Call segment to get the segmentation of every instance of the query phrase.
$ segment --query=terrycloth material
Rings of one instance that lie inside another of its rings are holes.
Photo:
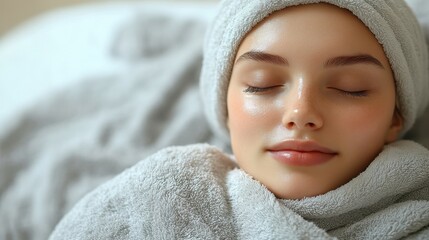
[[[74,239],[266,239],[374,239],[398,239],[404,237],[429,238],[429,151],[416,143],[407,141],[400,141],[386,147],[376,159],[367,169],[353,180],[337,189],[322,195],[301,200],[279,200],[261,184],[236,167],[234,162],[221,151],[208,145],[193,145],[167,148],[142,161],[86,196],[63,219],[51,235],[51,240]]]
[[[240,43],[246,34],[259,22],[275,11],[294,5],[324,2],[348,9],[355,15],[371,30],[382,45],[390,63],[395,76],[399,109],[404,118],[404,126],[402,134],[409,130],[417,117],[423,113],[429,101],[429,71],[428,52],[423,33],[414,15],[404,1],[398,0],[377,1],[373,0],[274,0],[270,1],[262,0],[224,0],[207,35],[204,50],[204,60],[200,85],[205,104],[206,114],[215,133],[228,142],[229,136],[226,125],[227,114],[226,99],[228,86],[234,59]]]
[[[407,134],[406,138],[411,139],[421,144],[427,148],[429,148],[429,105],[424,114],[419,118],[411,129]],[[415,13],[422,27],[426,37],[426,41],[429,47],[429,1],[425,0],[406,0]],[[425,94],[429,94],[429,90],[427,90]]]
[[[204,117],[199,97],[198,84],[202,55],[202,46],[205,27],[204,22],[187,18],[180,18],[157,12],[133,12],[134,16],[117,30],[116,41],[110,44],[116,61],[128,63],[127,71],[116,75],[99,72],[97,77],[91,76],[84,80],[34,104],[34,107],[14,116],[9,127],[4,125],[0,125],[0,240],[46,240],[63,215],[81,198],[87,193],[132,165],[162,148],[173,145],[183,145],[201,142],[217,144]],[[179,42],[158,39],[179,39]]]

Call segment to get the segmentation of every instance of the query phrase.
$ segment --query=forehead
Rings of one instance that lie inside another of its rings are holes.
[[[322,3],[314,4],[300,5],[283,9],[270,15],[254,27],[244,38],[239,47],[239,54],[245,48],[246,50],[253,49],[264,51],[273,46],[279,48],[286,48],[290,50],[294,48],[302,53],[305,52],[315,53],[321,49],[331,50],[333,55],[337,50],[339,54],[353,54],[366,52],[370,51],[371,53],[380,57],[385,58],[383,49],[376,39],[373,33],[355,16],[349,11],[330,4]]]
[[[331,23],[335,22],[335,26],[345,28],[352,26],[359,29],[369,31],[365,25],[352,13],[348,10],[328,3],[317,3],[313,4],[303,4],[290,7],[276,11],[269,15],[252,29],[251,32],[254,31],[262,26],[275,24],[279,25],[284,24],[304,26],[306,28],[297,28],[297,30],[302,31],[317,30],[326,23]],[[329,26],[323,26],[326,28]]]

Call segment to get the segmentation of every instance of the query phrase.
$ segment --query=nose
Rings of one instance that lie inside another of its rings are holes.
[[[320,114],[322,109],[320,109],[316,106],[318,101],[316,94],[312,94],[310,90],[306,89],[300,88],[289,93],[285,100],[284,107],[284,112],[283,116],[282,121],[283,126],[291,130],[296,129],[305,130],[316,130],[321,128],[324,124],[322,115]]]

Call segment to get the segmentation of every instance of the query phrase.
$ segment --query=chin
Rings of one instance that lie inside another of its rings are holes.
[[[272,191],[275,196],[279,199],[283,199],[298,200],[306,198],[315,197],[323,194],[325,193],[316,193],[298,192],[274,192]]]
[[[277,198],[282,199],[298,200],[300,199],[314,197],[322,195],[334,189],[336,189],[336,187],[328,186],[321,186],[320,181],[319,181],[316,188],[314,183],[310,185],[310,184],[306,186],[305,184],[292,184],[292,186],[286,188],[284,187],[275,188],[271,187],[267,187]]]

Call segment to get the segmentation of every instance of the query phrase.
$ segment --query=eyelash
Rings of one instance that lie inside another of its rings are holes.
[[[340,92],[342,94],[347,96],[356,97],[364,97],[368,96],[368,92],[367,90],[355,91],[347,91],[339,89],[334,89]],[[249,86],[242,92],[249,93],[259,93],[268,91],[278,86],[265,87],[263,88],[259,87]]]
[[[261,88],[261,87],[248,86],[244,91],[243,89],[243,92],[248,93],[259,93],[268,91],[278,86],[265,87]]]
[[[368,92],[367,90],[357,91],[347,91],[339,89],[336,89],[341,93],[347,96],[356,97],[364,97],[368,96]]]

